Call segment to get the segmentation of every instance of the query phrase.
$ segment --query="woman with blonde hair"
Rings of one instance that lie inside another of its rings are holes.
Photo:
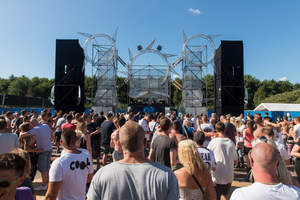
[[[182,140],[178,145],[178,154],[180,163],[185,167],[178,170],[174,171],[174,173],[177,177],[179,186],[180,194],[180,199],[183,200],[200,199],[204,199],[204,195],[205,196],[211,199],[216,199],[217,196],[212,182],[211,175],[208,171],[206,166],[197,150],[195,143],[191,140],[187,139],[188,140]]]
[[[87,149],[89,151],[91,158],[92,156],[91,142],[89,134],[87,132],[87,125],[85,123],[79,122],[77,125],[76,129],[75,131],[78,138],[80,138],[80,143],[79,147],[85,149]]]

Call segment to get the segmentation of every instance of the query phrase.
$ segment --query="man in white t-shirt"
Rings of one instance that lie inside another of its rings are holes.
[[[296,140],[299,140],[300,136],[300,116],[296,116],[295,118],[294,116],[294,121],[296,125],[294,127],[293,132],[296,137]]]
[[[5,119],[0,119],[0,155],[6,153],[8,153],[18,147],[20,147],[20,143],[17,135],[13,133],[6,132],[6,129],[7,123]]]
[[[45,198],[47,200],[53,199],[66,200],[72,199],[85,200],[86,198],[86,183],[88,183],[92,180],[93,174],[93,162],[88,151],[84,149],[76,149],[76,133],[71,129],[67,128],[62,132],[61,139],[61,144],[64,149],[64,153],[61,157],[56,159],[53,163],[50,170],[50,174],[49,185]]]
[[[36,140],[37,151],[38,150],[43,150],[43,152],[38,155],[38,168],[41,173],[42,179],[42,185],[34,189],[37,191],[43,190],[47,190],[49,179],[49,172],[51,160],[52,150],[52,142],[51,138],[53,138],[53,134],[51,129],[50,128],[47,124],[39,124],[37,120],[34,118],[30,120],[31,125],[32,124],[33,128],[28,131],[28,133],[22,135],[25,137],[29,135],[29,134],[34,136]]]
[[[140,120],[139,121],[139,126],[140,124],[143,128],[145,133],[145,138],[148,140],[146,141],[150,141],[150,131],[148,123],[149,125],[149,123],[152,119],[151,114],[146,114],[144,118]]]
[[[264,136],[269,139],[273,140],[276,143],[278,150],[280,154],[286,165],[289,165],[290,164],[290,160],[289,155],[287,150],[282,143],[277,142],[279,141],[274,140],[275,139],[274,130],[273,131],[272,127],[264,127],[262,131],[263,135]]]
[[[209,144],[207,148],[213,151],[217,165],[216,171],[214,172],[212,177],[217,195],[217,199],[220,199],[222,194],[226,199],[228,199],[228,195],[231,187],[231,184],[234,179],[234,164],[238,164],[238,158],[236,150],[235,145],[232,140],[228,138],[225,134],[225,127],[224,123],[220,122],[218,122],[215,127],[218,135],[218,137],[212,140]]]
[[[279,164],[278,158],[278,154],[277,150],[270,145],[264,142],[263,142],[254,146],[251,153],[249,153],[250,162],[252,169],[255,181],[255,183],[249,186],[236,189],[233,193],[230,199],[233,200],[237,200],[244,199],[242,200],[265,199],[286,199],[293,200],[300,199],[300,189],[295,186],[289,186],[285,185],[277,178],[276,171]]]
[[[203,145],[205,147],[207,147],[211,139],[215,134],[214,135],[215,130],[213,126],[212,125],[208,123],[208,119],[207,115],[203,115],[202,118],[202,122],[204,123],[200,125],[200,130],[204,132],[206,137],[205,141]]]
[[[205,136],[204,132],[200,131],[196,131],[194,134],[194,142],[196,143],[197,149],[202,159],[206,165],[210,173],[216,171],[216,165],[214,153],[210,150],[203,146],[203,144],[205,140]]]

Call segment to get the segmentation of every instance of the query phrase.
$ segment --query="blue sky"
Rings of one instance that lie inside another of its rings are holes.
[[[0,13],[0,58],[1,78],[8,78],[12,73],[16,76],[24,75],[31,78],[35,76],[54,78],[55,68],[55,39],[78,39],[83,47],[86,38],[76,32],[97,33],[104,33],[112,36],[116,28],[119,28],[116,44],[121,58],[127,63],[129,63],[128,48],[130,48],[133,54],[137,53],[136,46],[140,44],[145,47],[156,38],[156,45],[161,44],[163,48],[162,52],[179,55],[176,57],[170,58],[168,62],[172,63],[180,56],[183,43],[181,29],[183,28],[188,37],[194,34],[223,34],[214,40],[215,44],[219,46],[221,40],[244,40],[244,70],[246,74],[250,74],[261,80],[268,79],[286,79],[293,83],[299,82],[300,64],[298,57],[300,53],[300,1],[296,0],[282,1],[260,0],[204,0],[154,0],[150,1],[136,0],[105,0],[25,0],[1,0]],[[175,69],[180,73],[180,66]],[[191,13],[190,9],[196,11]],[[88,64],[87,68],[92,68]]]

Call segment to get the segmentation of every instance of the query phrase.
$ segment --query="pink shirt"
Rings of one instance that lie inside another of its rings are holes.
[[[252,134],[251,134],[249,129],[247,129],[247,133],[245,137],[250,141],[255,138],[254,137]],[[244,146],[249,148],[253,148],[252,147],[251,143],[246,140],[244,140]]]

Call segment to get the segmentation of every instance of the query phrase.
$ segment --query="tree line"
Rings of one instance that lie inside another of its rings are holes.
[[[288,81],[265,80],[261,81],[253,76],[245,73],[244,78],[244,83],[248,93],[248,103],[245,107],[246,110],[252,110],[261,103],[300,103],[300,83],[293,84]],[[46,99],[50,98],[51,90],[55,83],[55,79],[41,78],[37,77],[29,78],[25,76],[18,77],[11,75],[8,79],[0,78],[0,94],[7,94],[34,97],[38,97]],[[96,93],[97,78],[95,77],[85,76],[85,86],[86,106],[87,108],[93,105],[93,99]],[[127,107],[127,98],[128,82],[124,83],[126,77],[117,77],[117,86],[119,86],[117,94],[121,109]],[[171,98],[171,107],[178,109],[181,102],[181,91],[170,82],[171,88],[170,100]],[[207,83],[207,98],[214,98],[214,78],[212,74],[208,74],[202,78],[203,83]],[[208,109],[213,111],[213,100],[208,103]],[[178,78],[175,80],[182,85],[182,80]]]

